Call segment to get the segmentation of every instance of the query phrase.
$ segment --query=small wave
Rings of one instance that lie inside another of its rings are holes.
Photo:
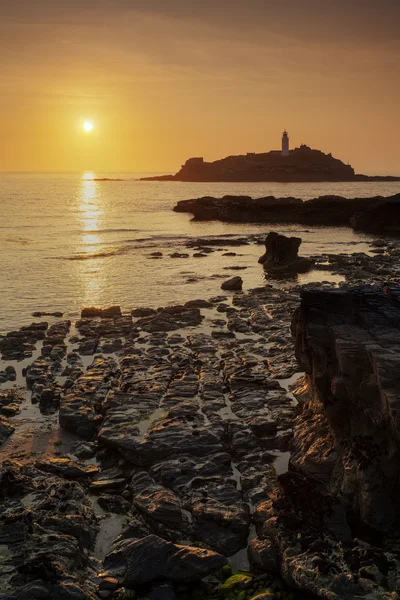
[[[23,245],[27,245],[31,243],[31,240],[24,238],[17,237],[13,238],[6,238],[5,241],[11,243],[15,243]]]
[[[109,228],[107,229],[96,229],[86,230],[85,229],[84,234],[99,234],[110,233],[131,232],[138,232],[142,231],[140,229],[122,228]]]
[[[72,256],[66,257],[60,257],[61,260],[72,261],[82,261],[95,259],[102,258],[106,258],[121,255],[127,253],[135,248],[129,247],[122,247],[120,248],[114,248],[97,252],[90,254],[77,254]],[[55,256],[51,258],[57,259]]]

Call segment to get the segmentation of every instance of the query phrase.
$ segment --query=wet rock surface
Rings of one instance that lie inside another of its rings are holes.
[[[350,306],[344,299],[323,322],[324,336],[317,318],[309,334],[298,325],[297,363],[290,325],[303,288],[266,286],[239,293],[194,300],[181,305],[161,308],[136,307],[128,314],[114,308],[86,313],[76,322],[37,323],[3,338],[1,372],[11,374],[0,385],[0,598],[84,598],[126,598],[186,600],[193,598],[252,598],[258,595],[275,598],[307,597],[307,593],[329,600],[379,593],[386,600],[399,584],[395,511],[386,510],[397,493],[394,483],[397,466],[396,443],[396,320],[398,297],[393,281],[399,271],[400,257],[396,246],[388,244],[383,255],[371,257],[361,254],[316,257],[353,283],[378,282],[383,300],[379,320],[371,307],[349,311],[364,331],[356,343],[363,343],[368,329],[370,363],[363,351],[352,348],[355,323],[342,321]],[[305,370],[321,398],[318,403],[305,402],[307,387],[300,377]],[[310,316],[332,305],[309,292]],[[370,426],[378,428],[387,444],[376,453]],[[378,507],[379,487],[383,485],[378,462],[388,485],[384,503]],[[354,403],[354,422],[342,418],[340,408]],[[377,393],[390,409],[377,408]],[[292,385],[304,386],[293,395]],[[366,457],[372,461],[362,470]],[[207,241],[202,250],[214,247]]]
[[[24,370],[29,395],[44,415],[57,416],[60,426],[60,444],[46,449],[44,456],[33,457],[28,449],[19,451],[19,456],[49,482],[54,478],[78,486],[95,507],[93,521],[99,531],[86,550],[101,573],[103,569],[94,556],[106,557],[119,533],[133,544],[147,536],[170,548],[190,547],[194,550],[177,550],[176,572],[184,571],[182,554],[188,557],[188,567],[182,581],[190,582],[224,565],[227,558],[245,552],[252,526],[254,505],[263,494],[262,487],[275,472],[274,464],[281,452],[283,433],[291,435],[286,403],[279,422],[280,407],[273,402],[286,393],[268,367],[269,346],[279,347],[267,338],[274,336],[273,316],[267,315],[267,306],[295,308],[295,297],[267,288],[225,302],[227,319],[218,319],[218,308],[226,296],[190,301],[184,305],[159,309],[135,309],[132,314],[101,317],[86,316],[75,323],[60,321],[48,328],[36,358]],[[44,400],[51,392],[59,398],[50,411],[41,410]],[[8,583],[10,590],[36,585],[35,579]],[[37,582],[53,593],[52,583],[43,575]],[[286,317],[281,340],[290,338],[289,321]],[[286,363],[291,350],[279,348],[280,359]],[[271,353],[271,368],[279,374],[276,354]],[[103,597],[115,591],[103,588],[92,588]],[[11,435],[15,426],[7,423],[3,439]],[[3,404],[13,405],[13,399],[7,390]],[[159,575],[171,581],[173,570]],[[128,586],[142,580],[132,574]],[[32,493],[22,486],[21,498]],[[208,566],[196,568],[197,558]],[[298,367],[292,359],[291,375]],[[146,567],[151,573],[153,569],[150,558]],[[112,539],[103,531],[115,531]],[[109,356],[106,351],[111,344],[113,350]],[[235,336],[244,337],[239,345]],[[266,363],[259,367],[259,357]],[[124,584],[118,579],[118,589]]]

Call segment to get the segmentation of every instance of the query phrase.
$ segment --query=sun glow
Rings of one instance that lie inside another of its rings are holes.
[[[84,130],[87,132],[89,132],[93,130],[93,123],[89,121],[85,121],[84,124]]]

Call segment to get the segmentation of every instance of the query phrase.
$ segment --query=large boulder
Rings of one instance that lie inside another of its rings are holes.
[[[242,278],[240,276],[236,276],[232,278],[228,280],[227,280],[221,284],[221,289],[229,291],[240,291],[242,290],[243,282]]]
[[[294,272],[298,273],[308,271],[313,265],[312,260],[298,256],[299,248],[302,242],[301,238],[284,236],[275,232],[270,232],[265,240],[266,252],[260,257],[258,261],[267,271],[280,273],[283,272]]]
[[[196,582],[219,569],[227,563],[227,559],[223,556],[212,551],[201,548],[177,545],[167,541],[155,535],[150,535],[143,538],[135,540],[128,539],[118,543],[104,561],[104,565],[109,575],[117,577],[125,588],[133,588],[159,580],[168,580],[179,583]]]

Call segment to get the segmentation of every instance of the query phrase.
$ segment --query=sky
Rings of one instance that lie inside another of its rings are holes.
[[[232,154],[278,150],[283,129],[289,130],[291,148],[303,143],[350,162],[358,173],[400,175],[400,0],[161,0],[0,0],[0,171],[176,172],[191,155],[213,160]],[[90,134],[82,128],[85,121],[94,122]]]

